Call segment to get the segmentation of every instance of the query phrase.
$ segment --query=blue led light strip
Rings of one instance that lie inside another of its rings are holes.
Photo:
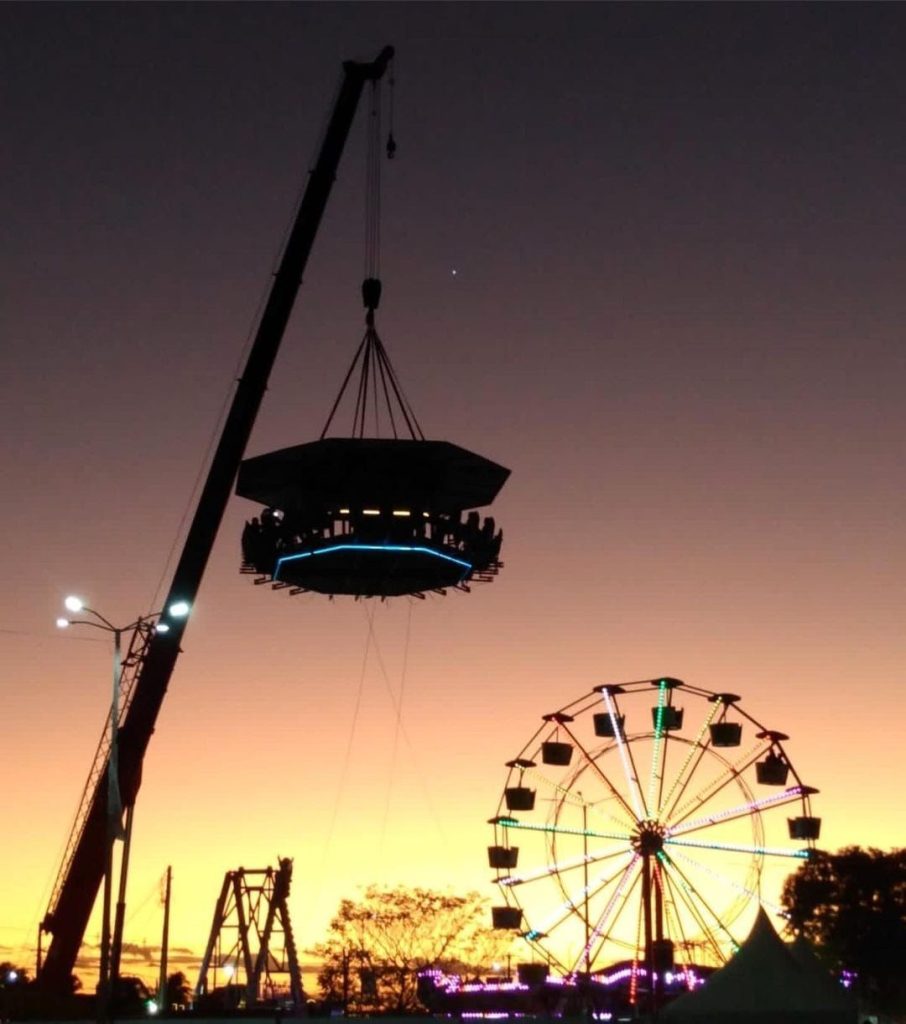
[[[514,828],[568,835],[586,836],[590,838],[595,838],[621,840],[628,842],[633,838],[628,834],[624,833],[599,832],[594,830],[555,825],[538,824],[522,822],[512,818],[499,820],[498,824],[508,828]]]
[[[436,558],[448,561],[461,567],[466,573],[472,569],[472,564],[463,560],[424,546],[404,545],[392,545],[345,543],[309,551],[285,555],[278,559],[273,578],[278,581],[283,564],[288,562],[340,551],[370,551],[426,554]]]
[[[668,837],[664,839],[664,845],[730,852],[735,852],[751,854],[760,854],[777,857],[786,857],[798,859],[808,859],[812,854],[807,850],[790,850],[779,848],[772,848],[761,846],[750,846],[742,844],[688,840],[681,840]]]
[[[626,847],[622,845],[607,850],[588,854],[559,862],[538,870],[520,875],[511,875],[496,879],[497,884],[504,887],[509,887],[544,878],[587,864],[593,864],[626,852]]]
[[[671,852],[671,862],[674,857],[678,857],[696,869],[705,873],[713,878],[751,898],[758,898],[763,905],[779,915],[783,915],[783,908],[778,904],[771,901],[754,888],[750,888],[740,882],[729,877],[713,869],[700,861],[695,861],[680,850],[676,850]]]

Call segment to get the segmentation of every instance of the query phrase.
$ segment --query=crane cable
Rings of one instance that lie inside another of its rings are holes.
[[[380,271],[380,231],[381,175],[380,140],[381,124],[381,84],[378,80],[371,82],[371,102],[368,114],[365,180],[365,227],[364,276],[366,284],[370,280],[378,280]],[[366,285],[363,283],[363,296],[368,307],[368,297],[364,293]],[[379,284],[374,309],[379,301],[380,289]]]
[[[322,856],[319,873],[323,879],[325,875],[328,858],[340,807],[346,786],[364,690],[369,655],[373,634],[372,624],[374,613],[374,608],[366,608],[366,615],[369,619],[369,625],[362,657],[359,680],[341,772],[327,830],[322,842]]]
[[[352,422],[351,436],[363,439],[369,414],[373,415],[375,437],[380,435],[380,410],[382,405],[386,411],[392,436],[398,440],[404,425],[411,439],[424,440],[424,434],[374,325],[374,313],[379,305],[382,288],[380,277],[381,165],[382,112],[381,81],[371,82],[371,97],[366,128],[364,279],[362,285],[362,298],[366,313],[366,330],[342,383],[320,436],[321,440],[325,439],[357,367],[359,373]],[[389,84],[389,129],[383,149],[387,159],[395,158],[397,147],[393,132],[395,80],[391,61]],[[394,410],[395,404],[402,422],[398,428]]]
[[[398,757],[400,735],[403,729],[402,719],[404,694],[408,667],[411,634],[412,612],[414,603],[411,599],[407,602],[408,610],[399,687],[398,698],[395,702],[395,717],[393,738],[391,750],[390,768],[387,784],[377,857],[379,866],[382,861]],[[393,694],[389,687],[388,679],[388,690],[393,701]]]

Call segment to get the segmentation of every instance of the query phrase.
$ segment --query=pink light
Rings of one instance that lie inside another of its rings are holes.
[[[520,1018],[526,1015],[522,1013],[511,1013],[503,1011],[490,1011],[484,1012],[478,1011],[462,1012],[461,1014],[456,1015],[464,1019],[473,1019],[496,1020],[515,1018]]]
[[[468,983],[461,986],[462,992],[503,992],[528,991],[529,986],[515,981],[500,983],[488,982]]]
[[[588,959],[593,944],[597,941],[614,906],[623,893],[631,876],[633,868],[640,858],[640,854],[634,853],[631,861],[625,870],[624,876],[616,890],[603,911],[596,926],[589,939],[578,962]]]
[[[793,786],[778,794],[751,801],[745,804],[741,805],[667,829],[667,836],[678,835],[711,824],[779,803],[788,801],[802,795],[802,786]]]

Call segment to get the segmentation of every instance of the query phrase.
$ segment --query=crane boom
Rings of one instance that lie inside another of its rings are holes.
[[[119,786],[124,807],[133,805],[140,785],[143,760],[178,656],[186,621],[167,612],[177,602],[194,603],[300,284],[365,82],[380,80],[394,51],[386,46],[372,63],[344,62],[341,87],[255,336],[242,377],[238,385],[166,599],[163,616],[170,631],[153,633],[139,663],[130,702],[118,734]],[[83,819],[76,824],[81,831],[63,863],[63,877],[54,888],[55,899],[41,927],[53,935],[37,982],[46,991],[65,993],[70,990],[70,978],[105,869],[107,842],[107,771],[101,771]]]

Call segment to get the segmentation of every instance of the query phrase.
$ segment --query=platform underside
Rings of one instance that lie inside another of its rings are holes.
[[[243,572],[259,574],[258,584],[270,582],[275,588],[290,588],[290,593],[309,591],[330,595],[343,594],[365,597],[418,596],[452,587],[467,591],[471,582],[489,582],[503,566],[499,557],[502,535],[489,516],[482,524],[476,511],[465,516],[407,510],[343,509],[308,515],[293,512],[281,515],[269,509],[246,524],[242,538]]]
[[[272,581],[324,594],[345,594],[363,596],[398,596],[442,589],[459,585],[472,574],[472,565],[462,558],[426,546],[381,544],[335,543],[320,548],[288,553],[277,559]]]

